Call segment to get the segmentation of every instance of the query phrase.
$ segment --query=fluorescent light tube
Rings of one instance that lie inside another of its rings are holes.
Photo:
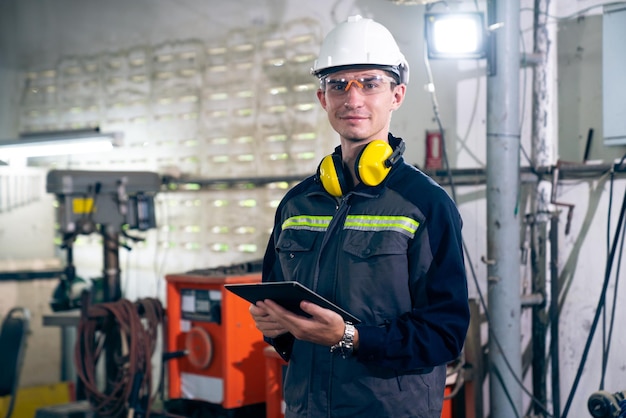
[[[97,130],[92,130],[88,131],[78,131],[56,132],[40,133],[25,135],[19,140],[0,141],[0,159],[5,161],[15,158],[24,158],[48,156],[69,155],[84,153],[96,153],[110,150],[115,146],[119,145],[120,133],[101,133]]]

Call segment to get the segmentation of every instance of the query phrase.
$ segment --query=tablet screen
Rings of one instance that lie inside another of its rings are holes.
[[[296,281],[285,281],[281,282],[244,283],[238,284],[224,284],[225,288],[252,303],[255,303],[260,300],[269,299],[274,301],[289,310],[300,315],[306,316],[310,316],[301,310],[299,305],[302,300],[306,300],[316,304],[324,308],[332,310],[341,315],[345,321],[349,321],[355,324],[362,322],[358,318]]]

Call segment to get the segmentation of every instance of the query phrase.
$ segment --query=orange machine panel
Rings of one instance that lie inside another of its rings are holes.
[[[283,397],[283,380],[285,369],[287,362],[283,360],[272,346],[268,346],[264,348],[264,354],[266,358],[266,418],[284,418],[285,407]]]
[[[236,276],[212,277],[192,274],[172,274],[166,276],[167,288],[167,330],[168,352],[187,350],[187,355],[169,361],[169,394],[171,399],[182,398],[200,400],[219,405],[227,410],[265,402],[265,358],[263,351],[265,344],[249,313],[249,302],[227,291],[223,285],[229,283],[249,283],[262,281],[259,273]]]

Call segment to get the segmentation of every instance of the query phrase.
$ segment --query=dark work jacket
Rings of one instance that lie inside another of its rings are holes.
[[[306,179],[288,192],[277,209],[274,229],[264,258],[263,281],[295,280],[314,290],[359,318],[359,350],[345,359],[323,346],[295,339],[289,334],[268,340],[288,363],[283,387],[287,418],[355,417],[428,418],[440,417],[444,394],[447,363],[457,358],[461,352],[469,322],[468,296],[461,233],[462,221],[454,203],[443,189],[422,172],[400,159],[379,186],[371,187],[361,184],[339,199],[326,192],[315,176]],[[391,145],[399,140],[390,136]]]

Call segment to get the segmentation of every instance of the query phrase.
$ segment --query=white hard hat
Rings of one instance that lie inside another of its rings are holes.
[[[393,72],[398,76],[400,83],[408,84],[409,76],[409,67],[394,38],[387,28],[371,19],[356,15],[350,17],[330,31],[323,41],[318,58],[314,63],[311,73],[321,78],[331,72],[337,71],[344,67],[375,66]]]

